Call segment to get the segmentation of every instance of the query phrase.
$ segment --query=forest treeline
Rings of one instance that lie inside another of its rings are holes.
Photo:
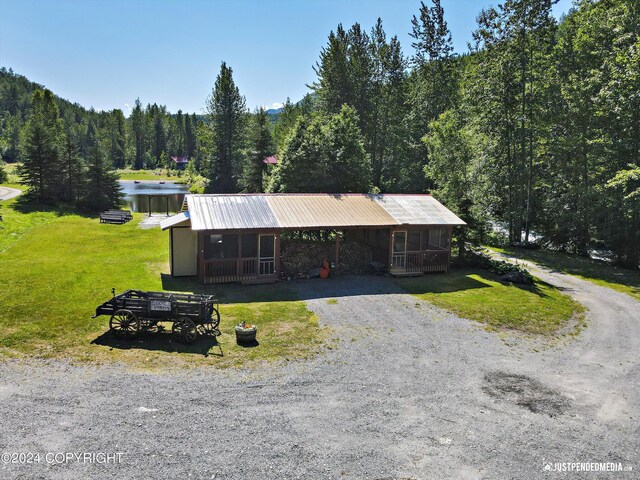
[[[503,226],[511,243],[528,243],[535,239],[555,248],[584,255],[592,247],[610,248],[619,264],[637,268],[640,249],[640,2],[633,0],[579,0],[559,22],[552,15],[553,0],[509,0],[480,12],[468,54],[455,55],[441,0],[418,4],[415,16],[407,21],[412,40],[409,51],[404,52],[397,37],[387,38],[381,19],[371,28],[338,25],[329,35],[314,68],[317,78],[306,97],[298,103],[287,102],[275,120],[261,109],[250,112],[228,66],[223,63],[202,116],[169,114],[163,106],[136,104],[128,119],[121,111],[93,112],[55,98],[65,139],[72,135],[88,172],[91,146],[97,142],[108,167],[154,168],[167,166],[170,156],[183,155],[193,159],[190,168],[207,178],[209,192],[430,192],[469,223],[459,234],[461,246],[468,240],[480,241],[497,225]],[[34,94],[27,80],[3,69],[0,77],[1,147],[5,161],[25,160],[25,129],[29,124]],[[264,157],[277,154],[278,166],[264,165]]]

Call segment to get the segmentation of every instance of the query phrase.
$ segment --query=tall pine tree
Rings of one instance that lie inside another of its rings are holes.
[[[49,90],[37,90],[33,95],[29,117],[24,128],[21,144],[22,158],[23,162],[18,171],[23,185],[27,186],[27,197],[41,203],[54,203],[62,198],[61,175],[61,164],[63,137],[63,127],[53,95]]]
[[[89,122],[86,135],[86,140],[88,147],[89,156],[87,160],[87,174],[82,203],[85,208],[91,211],[101,211],[119,207],[122,202],[122,194],[117,176],[113,170],[110,163],[106,158],[104,151],[103,141],[99,138],[99,135],[93,122]]]
[[[250,192],[264,192],[265,171],[267,166],[264,161],[268,156],[273,155],[273,142],[269,124],[270,123],[269,116],[264,108],[259,108],[252,117],[251,135],[250,144],[250,151],[246,159],[241,180],[241,184],[243,191]]]
[[[207,103],[207,112],[209,116],[211,132],[213,139],[213,156],[209,179],[208,190],[215,193],[232,193],[238,191],[237,184],[237,178],[241,170],[242,162],[242,149],[244,145],[246,106],[245,101],[234,81],[232,69],[222,62],[219,75],[217,77],[213,91]]]

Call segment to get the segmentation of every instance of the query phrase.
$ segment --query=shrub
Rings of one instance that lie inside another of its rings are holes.
[[[515,264],[491,257],[483,248],[472,247],[467,250],[465,261],[467,265],[488,269],[489,270],[497,275],[504,275],[510,272],[521,272],[528,280],[533,281],[533,278],[529,271],[521,265]]]

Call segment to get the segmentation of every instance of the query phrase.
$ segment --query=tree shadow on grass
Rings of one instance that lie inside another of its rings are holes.
[[[194,343],[189,345],[177,341],[170,331],[164,330],[160,332],[140,332],[135,338],[129,339],[118,338],[110,331],[103,333],[93,340],[91,344],[109,347],[110,349],[127,350],[137,349],[141,350],[158,351],[162,351],[172,353],[182,353],[200,355],[207,357],[211,355],[220,357],[224,356],[223,350],[216,337],[212,335],[199,335]]]
[[[10,207],[16,211],[23,214],[36,213],[52,213],[59,217],[71,215],[77,216],[90,219],[99,219],[99,212],[90,211],[77,208],[70,204],[62,203],[53,205],[53,204],[40,203],[33,200],[24,195],[20,195]]]
[[[620,267],[602,260],[594,259],[560,252],[528,250],[512,247],[506,250],[506,255],[535,263],[555,273],[561,273],[575,275],[625,285],[629,287],[634,294],[640,294],[640,270],[636,270]]]
[[[452,269],[448,274],[440,274],[428,275],[420,277],[400,278],[395,281],[408,293],[413,294],[436,293],[450,293],[475,289],[491,288],[492,286],[478,280],[469,276],[472,274],[478,274],[484,277],[484,272],[476,270],[464,270]]]
[[[562,291],[562,288],[556,287],[540,280],[536,280],[532,285],[519,284],[503,281],[500,276],[484,269],[475,268],[477,269],[467,268],[463,269],[453,268],[448,274],[436,275],[426,275],[422,277],[408,278],[402,278],[397,280],[398,284],[404,288],[409,294],[442,293],[449,293],[486,288],[494,288],[493,286],[480,280],[484,280],[496,282],[506,286],[511,286],[534,294],[542,298],[549,297],[542,289],[541,286]],[[471,275],[475,275],[481,279],[471,278]]]
[[[189,292],[213,295],[222,303],[230,304],[237,303],[270,302],[292,301],[367,295],[379,295],[413,293],[417,294],[429,292],[440,293],[491,287],[485,283],[461,274],[456,269],[451,273],[435,273],[417,277],[397,278],[363,274],[345,276],[324,280],[318,279],[283,281],[271,284],[250,285],[228,284],[216,284],[202,285],[196,277],[176,278],[166,274],[161,275],[163,289],[167,291]],[[466,271],[467,275],[479,271]]]

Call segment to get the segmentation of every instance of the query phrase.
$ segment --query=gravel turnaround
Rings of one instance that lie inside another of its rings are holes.
[[[123,366],[74,366],[55,361],[39,365],[11,360],[0,365],[0,452],[40,452],[39,463],[24,464],[0,463],[0,478],[88,479],[93,478],[207,478],[224,479],[345,478],[349,479],[512,478],[640,478],[640,303],[627,296],[559,273],[536,272],[540,277],[563,288],[588,308],[587,327],[576,339],[570,336],[550,345],[534,339],[485,331],[481,325],[459,318],[402,292],[390,279],[376,277],[351,277],[328,281],[312,280],[294,286],[323,323],[334,328],[336,339],[328,350],[314,359],[254,368],[218,370],[203,369],[157,374],[132,372]],[[615,462],[634,471],[587,473],[544,471],[545,464],[558,462]],[[61,452],[122,452],[118,464],[44,456]]]

